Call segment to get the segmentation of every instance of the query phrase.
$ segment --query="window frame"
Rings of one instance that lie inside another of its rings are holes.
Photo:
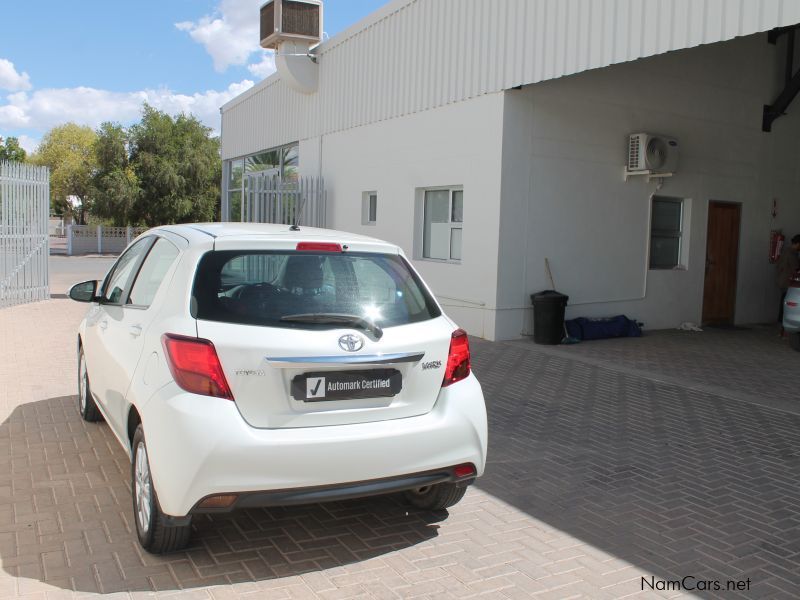
[[[148,235],[132,243],[117,259],[112,267],[107,274],[102,283],[99,296],[100,297],[99,304],[105,306],[118,306],[123,308],[131,306],[126,303],[128,299],[132,285],[138,275],[140,268],[153,245],[159,236],[153,235]],[[131,274],[123,289],[123,293],[118,302],[112,302],[106,299],[107,288],[122,259],[136,246],[144,242],[142,254],[136,260],[131,271]]]
[[[464,185],[450,185],[448,186],[435,186],[418,188],[417,215],[417,239],[415,251],[415,259],[439,263],[462,264],[463,260],[464,213]],[[444,259],[424,256],[425,237],[426,193],[436,191],[448,191],[448,209],[447,213],[449,229],[448,252],[449,258]],[[460,250],[461,258],[452,258],[453,230],[461,230],[461,246]],[[456,193],[461,193],[461,221],[453,221],[454,198]]]
[[[685,220],[687,212],[687,208],[686,199],[677,197],[654,195],[651,197],[649,227],[648,262],[648,270],[659,271],[666,271],[686,268],[683,259],[684,255],[685,231]],[[657,202],[675,204],[679,205],[678,229],[654,229],[655,206]],[[676,256],[674,264],[653,264],[653,243],[655,239],[677,239],[678,244]]]
[[[283,181],[296,181],[297,175],[286,180],[285,165],[286,159],[293,147],[297,147],[296,158],[296,165],[293,165],[295,172],[299,175],[300,161],[300,149],[299,140],[282,145],[223,160],[222,180],[221,215],[222,222],[242,222],[244,214],[244,182],[248,174],[256,174],[271,170],[269,169],[258,171],[247,171],[247,160],[256,156],[272,152],[276,153],[279,159],[278,172],[277,176]],[[232,221],[230,211],[231,207],[230,202],[231,193],[240,193],[240,207],[238,220]],[[231,176],[235,163],[240,163],[242,170],[241,180],[238,186],[231,187]]]
[[[176,256],[170,264],[166,272],[170,272],[169,271],[180,257],[181,252],[177,245],[163,236],[153,236],[154,240],[147,249],[145,254],[139,265],[137,265],[137,270],[130,284],[130,288],[127,292],[125,301],[124,308],[133,308],[147,310],[152,306],[153,302],[147,305],[127,303],[135,286],[138,281],[143,267],[156,245],[161,241],[168,243],[176,250]],[[154,301],[164,281],[159,285],[153,298]]]
[[[368,191],[362,192],[362,225],[369,226],[374,226],[377,224],[378,196],[378,192],[374,190],[372,191]],[[372,202],[373,197],[375,201],[375,218],[371,220]]]

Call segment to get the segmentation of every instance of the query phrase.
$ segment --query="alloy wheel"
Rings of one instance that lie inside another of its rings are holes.
[[[134,482],[135,487],[134,492],[134,496],[136,504],[136,514],[140,531],[146,534],[150,526],[150,522],[152,503],[152,484],[150,474],[146,448],[143,442],[139,442],[136,451]]]
[[[82,351],[80,355],[79,374],[79,405],[81,414],[85,414],[87,405],[88,381],[88,376],[85,358]]]

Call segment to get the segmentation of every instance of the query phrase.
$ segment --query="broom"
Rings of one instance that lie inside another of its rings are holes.
[[[564,336],[561,342],[563,344],[575,344],[580,342],[580,340],[569,335],[566,327],[566,323],[564,321],[563,326],[563,330]],[[545,267],[547,276],[551,285],[551,289],[555,291],[555,287],[554,280],[549,263],[549,259],[545,256]]]

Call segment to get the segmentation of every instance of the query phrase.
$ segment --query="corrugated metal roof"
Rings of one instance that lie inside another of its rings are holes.
[[[223,106],[223,157],[230,158],[317,135],[334,132],[435,107],[489,93],[676,50],[726,40],[800,22],[800,0],[396,0],[364,20],[318,47],[320,78],[319,92],[307,96],[289,89],[276,74]]]

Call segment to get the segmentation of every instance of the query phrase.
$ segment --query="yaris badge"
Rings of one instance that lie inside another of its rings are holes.
[[[362,349],[364,345],[364,339],[360,336],[351,334],[347,334],[340,337],[338,341],[339,347],[343,350],[350,352],[355,352]]]

